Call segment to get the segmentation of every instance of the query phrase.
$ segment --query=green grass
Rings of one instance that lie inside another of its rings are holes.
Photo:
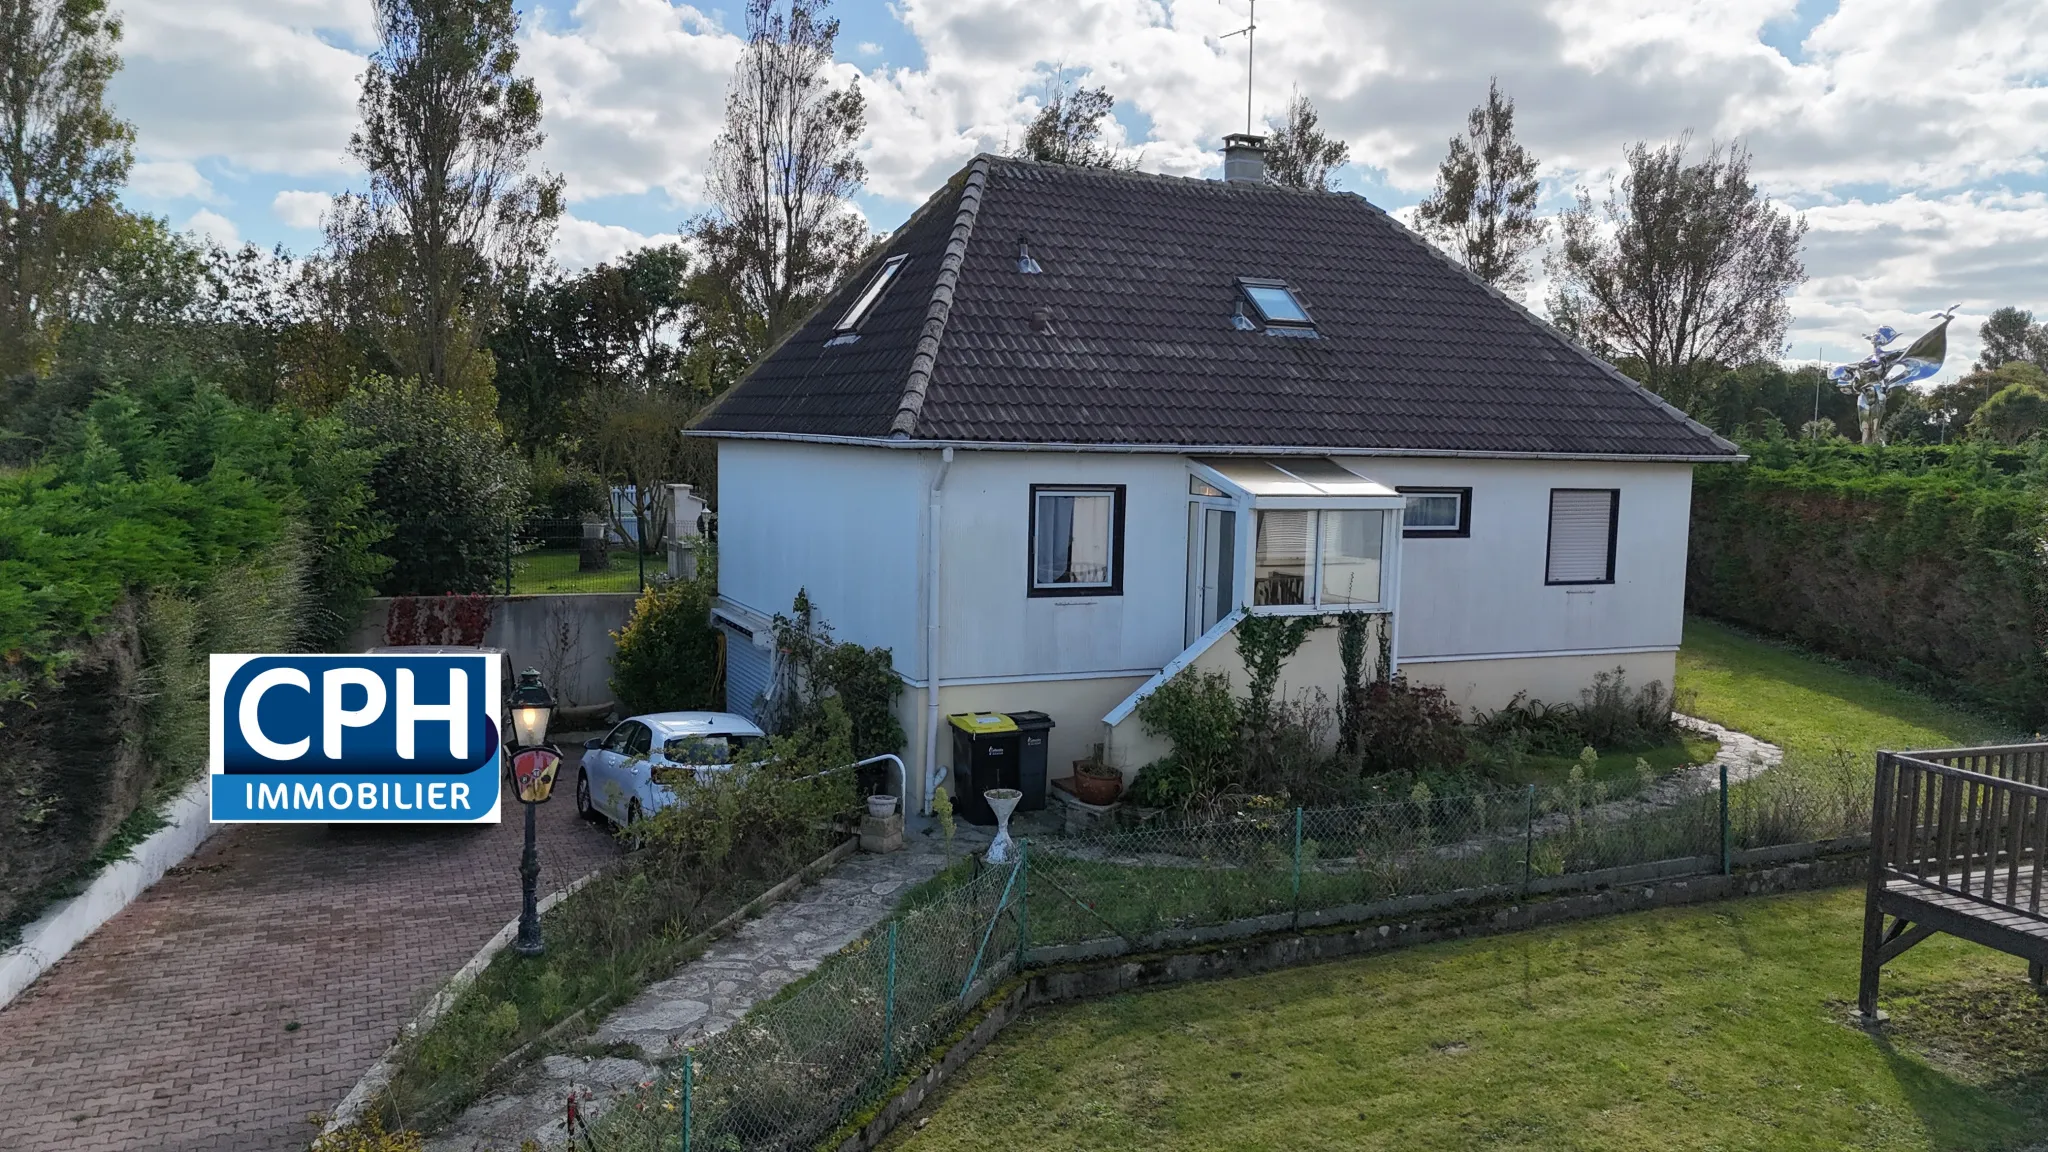
[[[580,571],[578,549],[541,550],[515,555],[512,559],[513,574],[512,589],[514,595],[555,593],[636,592],[640,590],[640,567],[632,549],[614,549],[609,552],[609,569],[601,571]],[[646,558],[649,575],[666,570],[666,558],[651,555]]]
[[[1641,751],[1615,750],[1600,754],[1591,780],[1636,782],[1638,759],[1646,761],[1654,774],[1662,776],[1687,766],[1709,763],[1718,752],[1720,743],[1711,739],[1687,735],[1678,743]],[[1549,786],[1561,785],[1568,780],[1571,770],[1579,764],[1578,758],[1561,756],[1529,756],[1522,761],[1519,772],[1502,772],[1499,779],[1508,786],[1532,783]]]
[[[2004,740],[2015,735],[2007,725],[1820,658],[1703,619],[1688,618],[1678,659],[1677,690],[1682,706],[1707,719],[1798,752],[1823,755],[1840,749],[1862,758],[1881,748],[1895,750],[1947,747]]]
[[[885,1147],[920,1152],[978,1149],[1614,1149],[1999,1149],[2048,1136],[2048,1003],[2026,986],[2018,960],[1939,936],[1887,967],[1884,1002],[1894,1021],[1876,1037],[1850,1025],[1862,904],[1860,891],[1832,891],[1642,914],[1051,1009],[1016,1022],[960,1073],[920,1130],[906,1123]]]

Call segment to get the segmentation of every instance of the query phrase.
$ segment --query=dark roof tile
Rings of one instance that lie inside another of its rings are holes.
[[[817,436],[981,442],[1723,457],[1736,450],[1485,286],[1361,197],[979,158],[930,200],[800,328],[697,423],[700,433],[761,432]],[[1296,291],[1313,316],[1318,339],[1235,329],[1239,277],[1280,278]],[[833,325],[884,257],[910,257],[852,344],[828,347]],[[931,376],[914,404],[911,361],[932,318],[944,317]],[[946,248],[959,230],[967,240],[949,301],[939,289]],[[1017,241],[1026,236],[1043,272],[1029,276],[1016,270]],[[1051,334],[1035,330],[1032,313],[1047,310]]]

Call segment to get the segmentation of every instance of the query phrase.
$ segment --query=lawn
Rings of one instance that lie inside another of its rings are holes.
[[[608,570],[583,572],[579,567],[580,555],[576,549],[540,550],[518,554],[512,558],[512,593],[518,595],[553,593],[636,592],[640,590],[640,563],[630,548],[610,550]],[[651,555],[647,557],[648,574],[666,570],[666,558]]]
[[[2026,986],[2019,960],[1937,936],[1886,968],[1885,1005],[1894,1019],[1878,1037],[1850,1025],[1862,904],[1860,891],[1837,891],[1674,909],[1050,1009],[1016,1022],[929,1107],[927,1127],[902,1126],[886,1147],[923,1152],[976,1149],[1786,1149],[1998,1149],[2048,1138],[2048,1004]]]
[[[1679,742],[1645,750],[1614,750],[1600,754],[1590,780],[1634,784],[1638,777],[1637,760],[1645,761],[1655,775],[1662,776],[1684,767],[1709,763],[1719,751],[1718,741],[1687,733]],[[1575,757],[1530,755],[1522,761],[1519,772],[1501,772],[1502,784],[1509,786],[1533,783],[1554,787],[1565,782],[1579,762]]]
[[[2006,740],[2016,735],[2010,726],[1876,678],[1701,618],[1688,618],[1678,659],[1677,692],[1681,706],[1704,718],[1802,753],[1825,754],[1841,750],[1862,758],[1881,748],[1896,750],[1945,747]]]

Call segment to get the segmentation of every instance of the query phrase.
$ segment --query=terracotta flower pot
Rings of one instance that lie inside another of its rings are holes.
[[[1114,803],[1122,790],[1122,778],[1120,773],[1101,768],[1088,761],[1076,761],[1071,786],[1076,798],[1087,804],[1102,806]]]

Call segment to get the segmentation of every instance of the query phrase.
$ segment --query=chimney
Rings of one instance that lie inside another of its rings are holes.
[[[1245,133],[1235,133],[1224,136],[1224,181],[1231,182],[1265,183],[1265,167],[1266,137]]]

